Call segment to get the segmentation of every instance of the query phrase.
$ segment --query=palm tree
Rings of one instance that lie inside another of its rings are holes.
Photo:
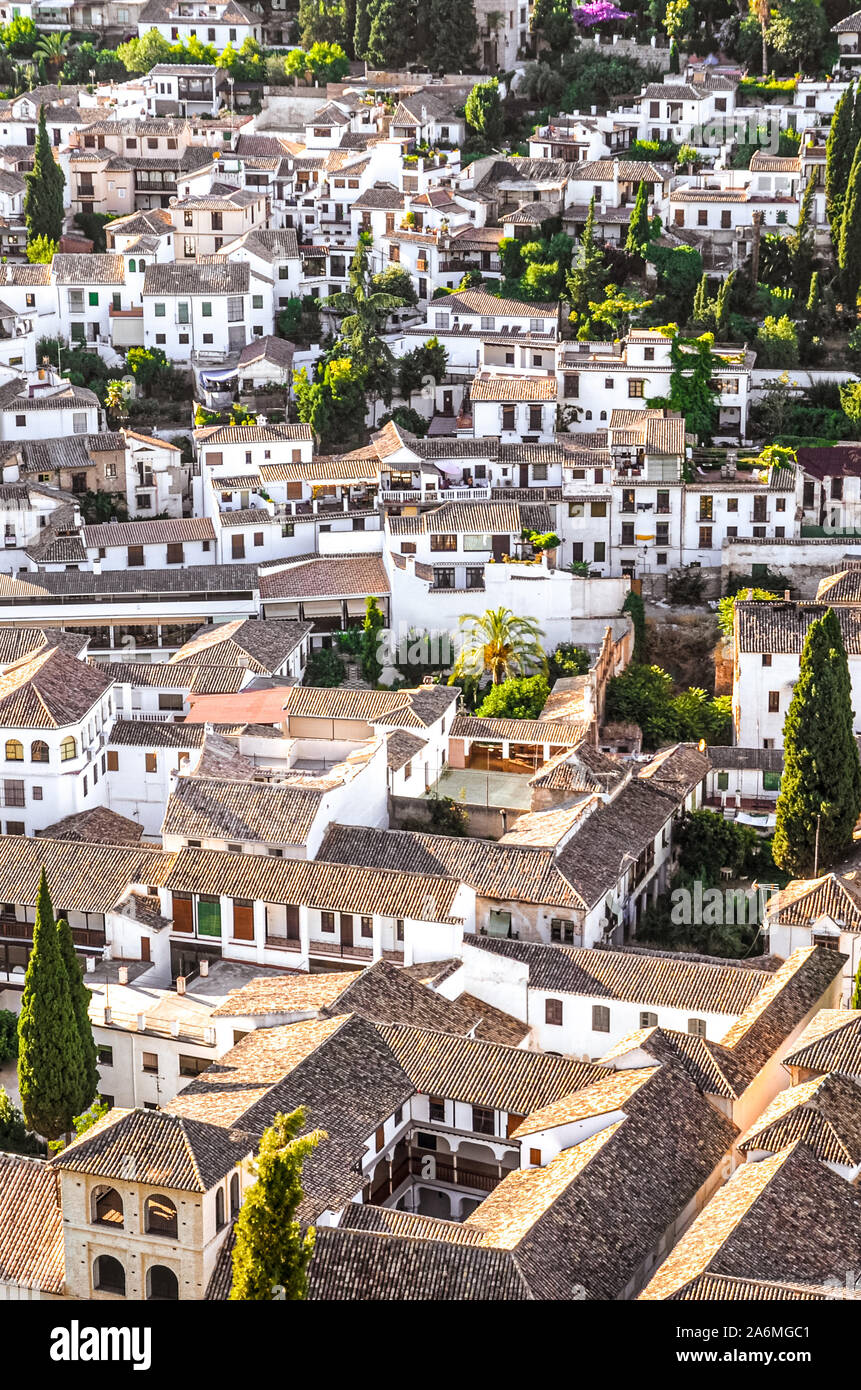
[[[770,18],[770,0],[754,0],[753,6],[756,17],[760,24],[762,36],[762,76],[766,77],[768,73],[767,30]]]
[[[50,33],[41,36],[33,51],[35,57],[43,59],[47,70],[54,76],[58,74],[70,46],[71,36],[68,32],[64,34]]]
[[[374,290],[370,265],[371,237],[369,233],[361,233],[350,265],[348,289],[326,298],[322,303],[341,318],[341,338],[346,353],[363,371],[365,391],[372,402],[372,419],[376,421],[376,399],[381,396],[387,403],[391,400],[394,362],[392,351],[380,335],[389,313],[407,302],[401,297]]]
[[[454,678],[464,676],[480,679],[486,672],[490,673],[494,685],[515,674],[526,674],[547,669],[547,659],[540,640],[544,634],[534,619],[516,617],[511,610],[501,607],[481,615],[467,614],[460,617],[460,625],[464,635],[462,647],[453,671]]]

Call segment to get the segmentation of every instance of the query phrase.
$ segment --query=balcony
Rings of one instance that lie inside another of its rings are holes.
[[[0,919],[0,938],[24,941],[32,941],[33,931],[33,924],[19,921],[13,918],[4,917]],[[105,931],[72,927],[72,934],[74,945],[86,948],[92,948],[101,951],[106,942]]]
[[[309,956],[320,956],[369,961],[373,960],[373,951],[371,947],[365,947],[337,942],[325,942],[318,940],[312,940],[309,945]]]
[[[267,934],[265,938],[265,946],[268,948],[297,953],[301,952],[301,944],[300,940],[281,937],[274,937]]]

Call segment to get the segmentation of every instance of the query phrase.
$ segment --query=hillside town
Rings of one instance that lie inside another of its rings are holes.
[[[861,15],[842,0],[707,5],[703,0],[523,0],[506,12],[476,0],[30,0],[0,7],[0,1302],[78,1302],[401,1301],[769,1302],[861,1298],[861,817]]]

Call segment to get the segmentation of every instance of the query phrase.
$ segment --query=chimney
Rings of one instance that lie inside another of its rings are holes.
[[[183,996],[186,992],[186,976],[178,976],[176,980],[176,991],[178,995]]]

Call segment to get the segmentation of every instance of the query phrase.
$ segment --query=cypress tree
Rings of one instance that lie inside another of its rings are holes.
[[[723,281],[720,286],[714,307],[715,332],[719,336],[724,334],[728,331],[729,325],[730,301],[735,272],[733,270]]]
[[[693,322],[706,325],[709,315],[708,278],[704,272],[699,282],[694,297],[692,314]]]
[[[641,180],[639,184],[634,208],[630,221],[628,234],[625,246],[627,252],[642,256],[650,241],[651,231],[648,213],[648,194],[645,181]]]
[[[44,867],[38,890],[32,950],[26,972],[19,1026],[18,1082],[23,1111],[28,1127],[50,1140],[57,1139],[71,1130],[80,1098],[86,1091],[86,1067],[70,984],[60,945]]]
[[[832,608],[809,626],[801,658],[800,670],[784,726],[784,770],[777,804],[773,854],[777,865],[798,878],[812,874],[816,858],[817,822],[819,827],[817,872],[827,869],[851,848],[853,831],[861,809],[861,764],[854,734],[849,669],[840,624]]]
[[[371,19],[370,10],[370,0],[356,0],[356,10],[353,42],[355,57],[362,60],[366,55],[370,30]]]
[[[74,1010],[84,1061],[84,1088],[76,1104],[75,1115],[83,1114],[90,1106],[98,1093],[99,1081],[97,1062],[97,1052],[88,1012],[91,993],[84,982],[79,956],[75,952],[71,928],[66,918],[60,918],[57,923],[57,933],[60,944],[60,950],[69,980]]]
[[[63,193],[65,178],[62,170],[54,157],[46,126],[44,107],[40,107],[39,119],[32,172],[26,174],[25,216],[29,242],[43,235],[55,243],[59,242],[63,229],[64,220]]]
[[[827,214],[831,229],[832,241],[836,249],[839,243],[839,224],[843,198],[857,140],[854,134],[854,101],[853,88],[851,84],[837,102],[829,131],[826,146],[825,187]]]
[[[813,258],[811,218],[816,185],[816,171],[810,174],[802,199],[797,227],[790,237],[789,242],[793,280],[799,294],[808,282]]]
[[[394,70],[405,68],[410,61],[414,61],[417,53],[416,37],[417,21],[415,0],[369,0],[370,25],[365,57],[373,67]]]
[[[854,313],[861,279],[861,142],[858,144],[849,177],[840,222],[840,236],[837,258],[841,273],[841,290],[848,309]]]
[[[819,282],[819,271],[814,271],[811,276],[805,311],[808,330],[812,332],[815,328],[818,319],[821,300]]]
[[[859,965],[855,976],[853,992],[850,1004],[850,1008],[854,1010],[861,1010],[861,961],[859,961]]]
[[[276,1293],[288,1301],[304,1299],[307,1294],[307,1269],[314,1247],[314,1230],[304,1231],[294,1216],[303,1198],[301,1175],[304,1161],[326,1135],[318,1131],[298,1138],[305,1121],[305,1111],[300,1108],[289,1114],[276,1114],[272,1125],[263,1134],[255,1166],[256,1181],[245,1198],[236,1223],[236,1239],[233,1254],[233,1278],[230,1299],[234,1301],[271,1301]]]
[[[478,38],[478,31],[473,0],[430,0],[428,19],[428,31],[426,61],[431,72],[453,72],[474,70],[473,62]]]
[[[586,221],[573,268],[566,275],[566,294],[572,306],[572,319],[588,312],[589,303],[598,301],[602,294],[605,274],[603,254],[596,241],[594,232],[595,212],[594,194],[590,202]]]
[[[851,148],[854,150],[861,138],[861,83],[860,81],[854,90],[854,97],[852,119],[852,129]]]

